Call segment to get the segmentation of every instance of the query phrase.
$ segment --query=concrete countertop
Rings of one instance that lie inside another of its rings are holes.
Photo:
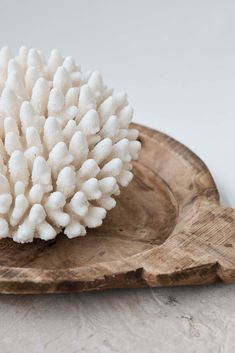
[[[55,353],[83,353],[128,353],[132,352],[141,353],[175,353],[179,352],[194,353],[232,353],[235,349],[234,335],[235,331],[235,286],[216,285],[212,287],[201,287],[127,290],[114,290],[97,293],[83,293],[75,295],[15,296],[0,296],[0,351],[4,353],[12,352],[23,353]]]

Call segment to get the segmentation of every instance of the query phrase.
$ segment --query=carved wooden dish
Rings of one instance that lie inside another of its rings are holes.
[[[123,190],[118,200],[118,206],[110,212],[102,226],[88,232],[88,236],[69,240],[63,234],[50,243],[39,240],[31,244],[19,245],[8,239],[0,240],[0,293],[43,293],[74,292],[92,290],[101,290],[109,288],[128,288],[149,286],[154,287],[213,283],[221,280],[226,283],[235,282],[235,210],[219,207],[219,196],[214,182],[207,168],[200,159],[184,146],[162,133],[137,125],[141,132],[142,150],[139,161],[135,163],[134,170],[135,178],[128,188]]]

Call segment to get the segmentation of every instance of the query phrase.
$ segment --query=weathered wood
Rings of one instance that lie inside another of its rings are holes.
[[[219,281],[226,283],[235,282],[235,210],[220,207],[218,191],[208,170],[201,160],[184,146],[162,133],[137,125],[141,132],[140,138],[143,146],[139,161],[135,163],[134,170],[135,178],[131,185],[123,191],[118,199],[118,206],[110,212],[102,227],[89,231],[88,236],[71,240],[62,235],[52,242],[37,241],[31,244],[19,245],[8,239],[0,240],[0,293],[41,293],[72,292],[112,288],[154,286],[168,286],[213,283]]]

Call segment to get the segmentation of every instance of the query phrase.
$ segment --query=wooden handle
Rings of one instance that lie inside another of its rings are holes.
[[[230,208],[223,208],[216,205],[205,209],[196,210],[193,218],[186,224],[184,224],[182,229],[172,234],[163,245],[154,249],[150,250],[148,256],[141,255],[135,259],[135,263],[144,261],[143,272],[143,277],[147,284],[151,286],[167,286],[211,283],[219,281],[226,283],[231,283],[235,282],[235,210]]]

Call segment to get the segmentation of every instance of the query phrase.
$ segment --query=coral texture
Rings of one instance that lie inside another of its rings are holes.
[[[129,127],[134,111],[129,104],[125,92],[114,94],[103,82],[102,76],[96,71],[82,72],[71,56],[63,58],[57,50],[52,50],[47,61],[41,51],[22,47],[14,58],[9,48],[3,47],[0,52],[0,238],[11,237],[18,243],[31,242],[35,238],[46,240],[53,239],[62,229],[69,238],[86,235],[86,227],[91,228],[101,225],[107,211],[115,207],[116,202],[113,196],[120,193],[119,186],[126,187],[133,177],[131,161],[137,158],[141,143],[137,141],[138,131]]]

